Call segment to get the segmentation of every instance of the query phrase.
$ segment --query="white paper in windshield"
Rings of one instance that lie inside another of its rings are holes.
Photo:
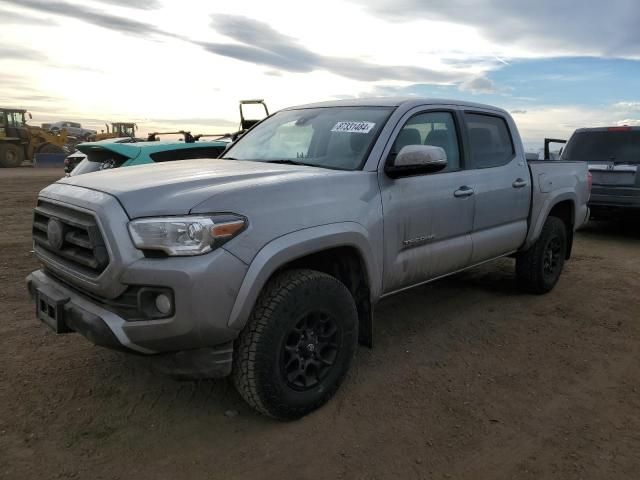
[[[332,128],[331,132],[348,133],[361,133],[366,134],[370,132],[374,127],[376,123],[361,121],[343,121],[338,123]]]

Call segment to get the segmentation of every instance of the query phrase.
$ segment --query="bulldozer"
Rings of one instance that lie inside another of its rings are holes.
[[[37,153],[65,153],[65,147],[69,139],[65,130],[55,135],[39,127],[27,125],[26,117],[33,118],[25,109],[5,108],[0,107],[0,167],[16,167],[21,165],[24,160],[32,161]]]
[[[136,132],[138,128],[135,123],[117,122],[111,122],[111,130],[108,124],[105,124],[106,132],[102,131],[94,136],[96,137],[90,139],[90,141],[96,141],[114,138],[120,138],[129,137],[134,138]]]

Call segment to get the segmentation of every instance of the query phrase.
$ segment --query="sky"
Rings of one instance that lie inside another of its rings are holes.
[[[88,0],[81,2],[60,0],[0,0],[0,105],[25,108],[33,114],[32,124],[64,120],[79,121],[86,127],[101,130],[108,121],[132,121],[138,123],[141,132],[186,129],[198,134],[232,132],[238,125],[238,99],[264,98],[272,111],[298,104],[343,98],[404,95],[469,100],[506,108],[515,118],[527,149],[535,151],[546,137],[567,137],[577,127],[610,125],[640,125],[640,4],[639,0],[352,0],[292,1],[286,0],[226,2],[204,0]]]

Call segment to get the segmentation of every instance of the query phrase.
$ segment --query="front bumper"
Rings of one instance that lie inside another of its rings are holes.
[[[73,331],[81,334],[96,345],[137,354],[154,355],[162,370],[184,377],[210,378],[227,375],[231,370],[232,344],[239,332],[227,326],[230,313],[246,270],[246,265],[224,250],[220,249],[204,256],[138,260],[123,271],[122,281],[131,285],[151,285],[169,288],[174,292],[175,306],[173,316],[161,319],[132,321],[122,316],[111,305],[102,303],[86,293],[42,270],[32,272],[27,278],[27,284],[30,295],[36,302],[42,296],[55,299],[62,311],[60,317],[64,320],[57,332]]]

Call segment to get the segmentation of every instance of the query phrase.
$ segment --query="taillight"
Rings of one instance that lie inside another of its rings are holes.
[[[591,172],[589,170],[588,175],[588,189],[589,193],[591,193],[593,181],[593,177]]]

